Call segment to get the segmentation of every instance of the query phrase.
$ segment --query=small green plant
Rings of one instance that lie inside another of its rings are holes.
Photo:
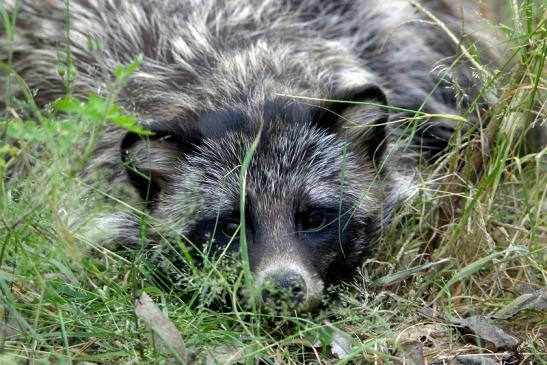
[[[138,68],[142,62],[143,57],[141,53],[133,62],[126,66],[118,65],[115,70],[114,74],[116,78],[113,89],[114,93],[108,95],[106,99],[90,92],[86,101],[82,101],[73,97],[67,96],[54,102],[53,106],[55,110],[67,113],[73,113],[80,117],[82,121],[96,124],[100,124],[107,120],[127,130],[143,135],[149,135],[152,133],[138,124],[138,120],[121,111],[119,104],[115,102],[117,94],[122,87],[128,82],[130,77]]]

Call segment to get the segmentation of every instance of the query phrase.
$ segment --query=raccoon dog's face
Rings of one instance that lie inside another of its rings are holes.
[[[383,216],[385,193],[383,173],[377,169],[383,153],[385,133],[383,124],[387,118],[384,94],[376,86],[366,86],[330,97],[355,103],[327,103],[310,105],[290,99],[277,98],[252,106],[234,106],[221,111],[200,113],[191,121],[165,121],[149,124],[155,134],[145,139],[129,132],[122,143],[122,158],[127,165],[130,179],[150,205],[153,215],[195,244],[208,242],[211,249],[239,251],[239,231],[242,215],[245,220],[246,243],[250,267],[258,284],[264,289],[262,298],[265,302],[279,300],[279,293],[289,293],[288,301],[302,308],[313,308],[319,302],[324,286],[350,277],[371,246],[375,231]],[[243,215],[240,208],[242,195],[241,166],[243,161],[250,153],[254,141],[257,145],[245,174],[245,202]]]

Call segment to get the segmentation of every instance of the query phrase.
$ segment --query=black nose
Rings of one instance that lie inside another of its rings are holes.
[[[304,278],[298,273],[290,271],[278,271],[272,273],[265,277],[262,283],[262,299],[266,307],[272,307],[276,309],[287,308],[292,309],[305,302],[306,300],[307,288]]]

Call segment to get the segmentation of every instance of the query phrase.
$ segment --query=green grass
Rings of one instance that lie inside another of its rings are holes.
[[[103,194],[102,186],[92,186],[79,175],[106,120],[139,131],[133,120],[116,109],[116,84],[107,100],[95,96],[83,104],[68,97],[56,103],[57,111],[35,107],[30,90],[22,100],[10,99],[0,115],[0,325],[0,363],[64,364],[81,363],[170,363],[178,361],[171,348],[166,349],[135,314],[134,303],[142,291],[149,294],[174,323],[185,342],[184,362],[207,357],[207,353],[233,355],[244,363],[291,364],[308,363],[388,363],[404,356],[405,341],[422,341],[424,354],[431,361],[455,355],[489,353],[486,345],[477,340],[464,339],[455,326],[456,319],[475,314],[492,315],[525,291],[547,287],[546,149],[534,148],[532,128],[545,119],[547,83],[543,64],[547,55],[545,8],[531,2],[515,3],[506,10],[510,19],[502,26],[508,47],[505,57],[510,61],[486,80],[486,88],[499,96],[487,128],[468,139],[458,135],[441,163],[436,165],[439,185],[424,185],[423,194],[399,209],[392,224],[386,228],[376,255],[366,261],[355,281],[334,289],[339,297],[317,316],[284,314],[274,315],[261,314],[240,303],[236,294],[251,277],[229,256],[211,257],[199,271],[191,265],[179,288],[163,288],[155,274],[155,258],[139,249],[124,255],[99,247],[83,232],[94,213],[102,211],[105,200],[117,208],[131,209]],[[512,332],[521,342],[519,352],[524,359],[545,365],[545,313],[528,311],[495,323]],[[329,354],[334,336],[341,333],[350,339],[351,350],[341,360]],[[120,88],[139,62],[115,70]],[[0,24],[9,36],[16,24],[3,9]],[[181,260],[188,261],[183,241],[169,243]],[[14,73],[4,87],[7,93],[22,82]],[[0,72],[11,73],[12,52],[0,66]],[[67,57],[67,87],[74,75]],[[75,212],[89,221],[71,220]]]

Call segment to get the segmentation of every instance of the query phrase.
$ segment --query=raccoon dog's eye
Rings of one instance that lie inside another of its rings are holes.
[[[222,233],[226,236],[230,238],[234,237],[238,231],[239,225],[239,223],[234,221],[230,221],[222,224],[220,228]]]
[[[326,218],[323,214],[316,212],[311,212],[309,213],[304,215],[304,216],[301,223],[302,225],[302,229],[306,231],[315,230],[319,229],[320,228],[324,225]]]

